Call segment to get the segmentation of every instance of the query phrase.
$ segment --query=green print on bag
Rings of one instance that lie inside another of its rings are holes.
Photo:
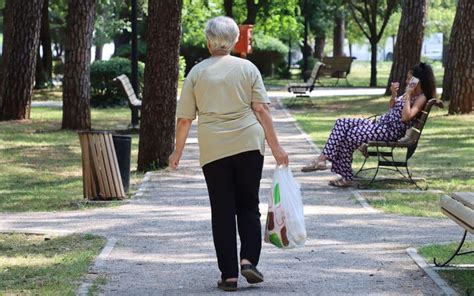
[[[280,204],[280,194],[279,183],[277,183],[274,188],[274,195],[273,193],[274,201],[274,206],[276,206],[279,202]]]
[[[273,191],[272,200],[270,201],[274,204],[269,205],[269,210],[267,218],[266,229],[266,240],[278,247],[281,248],[287,247],[289,244],[288,238],[286,232],[285,220],[284,215],[284,211],[281,207],[281,201],[280,188],[279,183],[275,183]]]

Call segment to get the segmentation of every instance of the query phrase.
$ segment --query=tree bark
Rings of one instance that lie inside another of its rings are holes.
[[[102,44],[96,44],[95,53],[95,60],[100,61],[98,60],[102,60],[103,56],[103,49],[104,45]]]
[[[225,14],[227,17],[234,18],[233,13],[233,0],[224,0],[224,6]]]
[[[247,13],[247,17],[245,21],[244,20],[244,24],[255,24],[258,13],[261,8],[269,5],[270,1],[271,0],[260,0],[256,2],[255,0],[246,0]]]
[[[94,23],[96,0],[70,0],[68,6],[67,29],[63,86],[63,108],[62,129],[71,129],[75,130],[82,129],[90,129],[91,125],[90,116],[90,69],[92,38]]]
[[[5,72],[6,67],[8,59],[9,45],[10,47],[12,42],[13,24],[13,3],[10,1],[6,1],[5,6],[3,10],[3,33],[2,56],[1,81],[0,88],[1,94],[3,94],[3,84]],[[0,95],[0,117],[1,115],[3,97],[4,96]]]
[[[406,86],[405,83],[407,73],[412,66],[420,62],[420,59],[427,13],[428,5],[428,0],[422,0],[418,1],[404,1],[403,4],[401,19],[399,25],[398,32],[394,49],[392,68],[390,74],[387,84],[385,95],[391,95],[390,87],[392,82],[399,82],[400,84],[398,95],[401,95],[404,91]]]
[[[340,12],[336,12],[335,17],[335,24],[333,34],[333,56],[335,57],[339,57],[344,56],[344,48],[345,26],[345,18],[344,14]]]
[[[474,45],[474,23],[472,20],[474,17],[474,2],[471,0],[459,0],[458,5],[450,39],[449,54],[448,61],[443,82],[443,98],[450,100],[449,109],[449,114],[462,113],[471,113],[474,106],[474,55],[473,51]]]
[[[37,51],[39,40],[42,8],[43,4],[43,0],[31,0],[29,1],[7,1],[6,10],[10,15],[6,16],[7,23],[5,28],[10,31],[5,32],[6,40],[3,41],[9,43],[5,45],[6,48],[4,64],[3,97],[2,105],[0,107],[0,120],[20,120],[29,118],[31,106],[31,99],[35,74]]]
[[[36,79],[35,88],[38,88],[51,85],[52,81],[52,45],[50,31],[48,6],[49,8],[49,0],[44,0],[41,22],[40,39],[38,50],[36,74],[35,81]],[[39,48],[42,47],[42,57],[40,54]]]
[[[323,56],[325,44],[326,44],[326,35],[324,31],[319,32],[321,33],[316,33],[314,49],[314,57],[320,61],[321,61]]]
[[[371,41],[371,70],[370,83],[370,87],[376,87],[377,85],[377,46],[378,42],[374,41]]]
[[[246,0],[247,13],[247,17],[245,21],[244,20],[244,24],[255,24],[257,15],[259,9],[259,5],[258,3],[256,4],[254,0]]]
[[[182,0],[149,0],[147,35],[155,37],[148,40],[144,79],[143,99],[141,111],[140,135],[137,171],[145,171],[155,168],[167,167],[168,158],[173,149],[175,133],[175,125],[176,103],[178,80],[178,67],[181,27],[180,24],[181,18]]]

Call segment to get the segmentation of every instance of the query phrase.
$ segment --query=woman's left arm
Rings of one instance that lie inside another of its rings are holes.
[[[412,107],[410,101],[411,96],[409,94],[405,94],[404,99],[405,101],[404,106],[402,110],[402,118],[401,118],[403,122],[407,122],[411,121],[414,117],[416,117],[419,112],[423,109],[425,105],[427,100],[425,96],[424,95],[420,95],[415,101],[415,102]]]

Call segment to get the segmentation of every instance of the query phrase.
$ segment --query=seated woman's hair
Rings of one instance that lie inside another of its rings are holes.
[[[436,85],[434,76],[433,71],[430,65],[424,63],[420,63],[412,67],[411,71],[413,76],[419,79],[421,84],[421,88],[423,93],[428,100],[436,97]]]
[[[239,36],[239,29],[235,21],[228,17],[220,16],[211,19],[206,23],[205,32],[206,37],[209,43],[209,48],[211,52],[221,52],[227,54],[231,52],[237,41]]]

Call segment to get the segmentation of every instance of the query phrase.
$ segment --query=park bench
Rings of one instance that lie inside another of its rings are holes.
[[[474,235],[474,192],[455,192],[451,197],[445,195],[440,199],[440,203],[441,211],[449,218],[455,222],[464,229],[464,233],[461,241],[459,245],[453,255],[443,263],[438,263],[434,257],[434,264],[438,267],[443,267],[447,265],[452,260],[457,256],[463,255],[470,254],[474,253],[474,250],[461,252],[462,247],[464,243],[468,232]]]
[[[331,78],[337,78],[336,85],[337,85],[340,78],[346,79],[346,83],[349,85],[347,78],[349,74],[351,69],[351,65],[355,57],[323,57],[321,62],[323,63],[324,67],[319,71],[319,75],[317,76],[317,80],[324,77]]]
[[[319,74],[323,67],[322,63],[317,62],[314,66],[310,76],[307,82],[297,83],[289,83],[288,88],[288,92],[295,94],[299,97],[309,97],[309,95],[314,88],[316,82],[318,78]]]
[[[415,152],[423,130],[433,105],[443,109],[443,102],[437,99],[430,99],[425,106],[416,119],[414,124],[411,128],[407,130],[405,136],[396,142],[374,141],[370,141],[360,146],[359,149],[365,157],[364,161],[361,167],[354,176],[356,176],[363,171],[376,170],[371,180],[364,186],[359,185],[359,187],[368,187],[374,182],[380,169],[390,170],[395,171],[401,174],[405,180],[407,180],[418,188],[421,189],[413,178],[408,166],[408,162]],[[370,157],[377,157],[377,167],[365,168],[364,167]],[[404,159],[400,160],[395,160],[395,152],[400,151],[404,152]],[[398,168],[405,167],[406,171],[406,175]]]
[[[113,79],[115,80],[113,81],[118,81],[121,83],[122,87],[126,94],[129,102],[129,106],[132,112],[133,112],[135,109],[138,115],[138,119],[140,119],[140,111],[142,103],[143,102],[139,99],[138,99],[136,94],[132,86],[128,77],[124,74],[123,74]]]

